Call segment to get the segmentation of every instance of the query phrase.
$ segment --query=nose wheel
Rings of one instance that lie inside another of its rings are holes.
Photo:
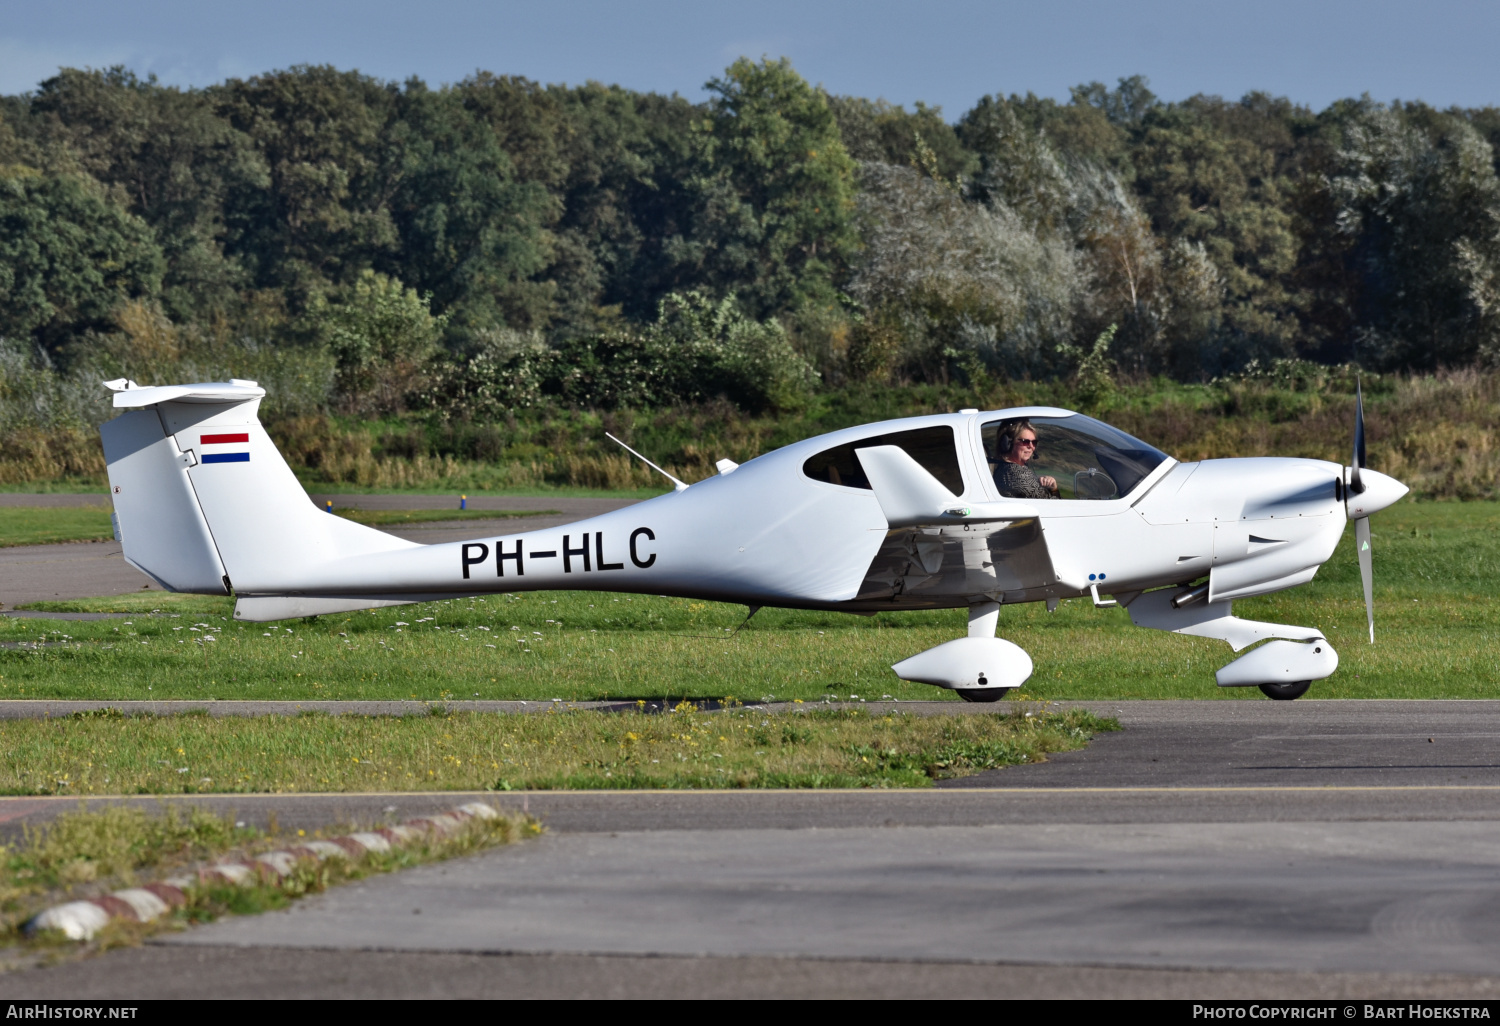
[[[1011,689],[990,687],[986,688],[953,689],[965,702],[988,703],[997,702],[1004,698]]]
[[[1264,683],[1259,685],[1260,690],[1271,700],[1286,701],[1297,699],[1308,691],[1312,682],[1308,680],[1288,683]]]

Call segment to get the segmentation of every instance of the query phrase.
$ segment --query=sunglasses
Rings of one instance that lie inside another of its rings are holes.
[[[1030,446],[1034,448],[1039,444],[1035,439],[1018,439],[1014,444],[1017,446]]]

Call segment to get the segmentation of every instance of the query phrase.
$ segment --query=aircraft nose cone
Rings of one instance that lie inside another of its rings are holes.
[[[1356,519],[1369,516],[1393,504],[1409,492],[1409,488],[1399,481],[1389,476],[1363,468],[1360,473],[1365,489],[1362,493],[1349,495],[1346,503],[1349,519]]]

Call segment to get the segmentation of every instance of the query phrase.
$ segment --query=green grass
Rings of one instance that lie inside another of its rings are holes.
[[[62,939],[57,935],[22,936],[21,927],[41,909],[60,902],[168,877],[198,864],[230,857],[244,858],[297,842],[304,830],[291,837],[236,825],[231,817],[196,808],[181,809],[170,805],[155,815],[140,809],[118,806],[64,813],[38,828],[28,829],[20,842],[0,849],[0,930],[10,945],[25,944],[35,953],[44,952]],[[147,935],[221,917],[286,907],[292,899],[346,881],[538,835],[541,826],[528,815],[503,813],[495,818],[469,820],[456,832],[442,837],[430,833],[424,840],[360,858],[302,862],[284,878],[261,877],[241,886],[214,884],[188,888],[186,905],[149,924],[113,922],[84,952],[137,942]],[[330,824],[329,834],[341,833],[348,826]]]
[[[941,699],[952,693],[895,679],[890,664],[965,633],[965,611],[883,613],[872,617],[765,609],[741,629],[745,607],[666,598],[569,592],[521,594],[329,616],[260,627],[232,622],[230,600],[146,594],[84,602],[33,604],[52,610],[163,610],[159,616],[97,622],[0,619],[0,642],[51,642],[47,648],[0,650],[0,698],[187,699],[703,698],[776,699],[866,698]],[[1500,571],[1500,503],[1402,503],[1374,517],[1377,645],[1368,644],[1351,530],[1313,584],[1234,606],[1238,616],[1321,627],[1340,651],[1340,670],[1311,690],[1311,697],[1479,698],[1500,696],[1500,607],[1492,600]],[[1227,644],[1133,628],[1122,609],[1099,610],[1077,599],[1049,614],[1038,604],[1003,610],[1000,633],[1030,652],[1037,669],[1019,697],[1035,699],[1189,698],[1261,699],[1258,689],[1216,689],[1212,672],[1234,658]]]
[[[1080,711],[1035,716],[1021,711],[953,717],[866,714],[863,710],[802,708],[777,715],[743,707],[710,714],[686,703],[667,713],[568,711],[552,708],[526,716],[462,713],[401,717],[328,716],[216,718],[205,715],[126,717],[108,710],[46,721],[12,720],[0,725],[0,794],[41,794],[262,792],[616,788],[914,787],[991,768],[1045,760],[1046,753],[1080,748],[1098,731],[1119,729],[1117,724]]]
[[[109,487],[106,475],[101,474],[96,477],[69,477],[52,480],[10,481],[0,482],[0,494],[96,494],[100,503],[107,503],[109,499]]]
[[[100,496],[101,504],[76,507],[0,507],[0,547],[68,542],[105,540],[114,537],[107,496]]]
[[[364,510],[334,507],[334,513],[347,519],[369,526],[381,527],[395,525],[472,520],[489,520],[512,519],[557,514],[558,510],[522,511],[498,510]]]
[[[143,590],[122,595],[80,599],[44,601],[26,604],[21,608],[60,613],[86,612],[155,614],[166,617],[174,615],[220,614],[227,606],[223,598],[190,594],[182,594]]]
[[[113,537],[108,496],[100,496],[101,504],[75,507],[0,507],[0,547],[40,544],[106,540]],[[450,521],[515,519],[554,514],[556,510],[529,511],[436,509],[432,510],[363,510],[335,507],[335,514],[365,525],[380,527]]]
[[[7,905],[24,895],[56,893],[77,885],[97,883],[127,885],[143,874],[152,874],[215,858],[235,849],[255,845],[260,839],[259,831],[235,826],[233,820],[202,809],[169,807],[156,817],[138,809],[114,807],[92,812],[83,809],[62,814],[42,827],[29,829],[18,844],[9,847],[0,873],[1,905]]]

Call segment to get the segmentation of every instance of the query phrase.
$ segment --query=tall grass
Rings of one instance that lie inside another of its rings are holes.
[[[797,413],[752,415],[723,400],[667,409],[599,411],[544,405],[493,423],[408,415],[372,422],[334,416],[319,408],[332,368],[315,352],[222,341],[192,349],[193,361],[182,356],[179,376],[257,376],[271,390],[263,415],[277,444],[308,486],[336,490],[448,490],[505,492],[568,488],[642,492],[661,489],[663,479],[605,439],[605,432],[624,438],[679,477],[690,482],[712,475],[720,458],[742,462],[797,440],[871,421],[972,407],[990,409],[1037,404],[1087,410],[1184,460],[1251,455],[1301,456],[1348,462],[1352,438],[1354,371],[1305,365],[1295,374],[1278,372],[1194,385],[1145,379],[1123,382],[1095,409],[1066,381],[1003,381],[984,376],[971,384],[893,386],[858,384],[817,394]],[[1420,499],[1500,498],[1500,372],[1466,368],[1418,376],[1365,376],[1365,393],[1370,463],[1408,483]],[[0,341],[0,486],[54,489],[66,481],[83,488],[104,485],[104,467],[95,427],[112,414],[96,368],[61,375]]]
[[[1026,405],[1085,406],[1064,382],[1007,383],[970,390],[956,386],[854,387],[821,395],[801,413],[752,417],[725,403],[654,411],[540,410],[526,419],[493,424],[358,423],[317,416],[281,423],[272,432],[309,483],[367,488],[509,490],[560,487],[630,490],[660,488],[662,479],[604,439],[605,431],[627,439],[677,476],[690,482],[712,475],[721,457],[742,462],[793,441],[870,421],[977,406],[987,408]],[[1183,460],[1272,454],[1349,462],[1354,420],[1354,390],[1338,380],[1305,390],[1256,381],[1184,386],[1158,380],[1122,385],[1106,408],[1090,411]],[[1371,380],[1365,395],[1369,464],[1406,482],[1420,499],[1500,498],[1500,374],[1469,368],[1430,375]]]

